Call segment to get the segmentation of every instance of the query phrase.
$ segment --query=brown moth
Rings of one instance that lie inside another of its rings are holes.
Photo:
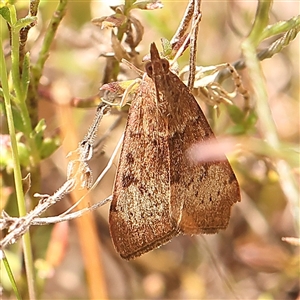
[[[160,246],[167,242],[180,233],[189,235],[205,233],[216,233],[220,229],[225,229],[229,222],[231,206],[236,202],[240,201],[239,185],[230,165],[225,156],[217,161],[193,162],[188,154],[190,147],[197,143],[216,139],[199,105],[184,83],[169,69],[169,62],[165,59],[160,57],[156,46],[152,42],[150,51],[151,59],[145,66],[147,72],[138,88],[130,108],[113,193],[113,199],[111,204],[109,217],[110,231],[115,248],[122,258],[131,259]]]

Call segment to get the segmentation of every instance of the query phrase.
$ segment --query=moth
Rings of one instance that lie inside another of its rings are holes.
[[[185,84],[170,70],[168,61],[160,56],[156,46],[152,42],[150,50],[150,60],[145,64],[146,73],[135,94],[129,111],[121,153],[113,190],[113,199],[110,206],[109,223],[111,236],[116,250],[122,258],[129,260],[139,256],[166,243],[179,234],[212,234],[226,228],[229,222],[231,206],[240,200],[239,186],[234,173],[225,155],[217,161],[207,161],[195,162],[188,154],[191,147],[197,143],[216,139],[198,103]]]

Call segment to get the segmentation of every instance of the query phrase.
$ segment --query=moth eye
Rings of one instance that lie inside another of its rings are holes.
[[[161,60],[161,61],[163,69],[165,70],[163,71],[168,71],[169,69],[169,64],[168,60],[164,59]]]
[[[150,62],[146,63],[145,68],[146,71],[148,76],[151,77],[152,77],[153,69],[152,64],[153,63]]]

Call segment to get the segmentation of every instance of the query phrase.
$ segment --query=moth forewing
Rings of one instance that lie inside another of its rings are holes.
[[[133,100],[129,111],[125,134],[118,167],[114,188],[109,220],[111,236],[116,249],[124,259],[129,259],[134,258],[163,244],[179,233],[173,221],[170,217],[169,186],[169,153],[167,137],[163,133],[163,122],[157,113],[157,107],[155,101],[155,89],[152,80],[147,76],[139,87],[139,90]]]

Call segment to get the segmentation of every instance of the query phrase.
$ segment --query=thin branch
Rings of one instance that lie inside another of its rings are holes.
[[[189,66],[190,72],[189,70],[188,85],[189,89],[191,92],[194,86],[195,77],[196,61],[197,43],[198,37],[199,25],[201,18],[201,0],[194,0],[195,2],[193,15],[192,26],[191,32],[192,31],[190,43],[190,55]]]
[[[194,0],[190,0],[180,24],[179,25],[177,30],[170,42],[171,42],[171,45],[175,44],[180,40],[182,39],[185,34],[185,33],[187,30],[193,15],[194,11]]]
[[[31,212],[20,218],[13,218],[4,212],[2,212],[3,219],[0,220],[0,229],[2,230],[8,227],[9,232],[0,242],[0,248],[2,249],[9,244],[14,243],[28,231],[33,224],[35,219],[39,217],[43,213],[50,207],[64,198],[64,196],[74,190],[77,186],[86,187],[90,187],[91,179],[90,171],[87,162],[92,156],[92,150],[99,124],[103,117],[109,110],[109,106],[105,104],[100,104],[98,108],[94,119],[85,137],[74,152],[80,157],[70,161],[68,168],[68,178],[64,185],[51,196],[36,194],[35,196],[41,197],[41,199],[36,207]],[[100,206],[107,202],[105,200],[96,205]],[[79,217],[80,213],[78,213]]]

